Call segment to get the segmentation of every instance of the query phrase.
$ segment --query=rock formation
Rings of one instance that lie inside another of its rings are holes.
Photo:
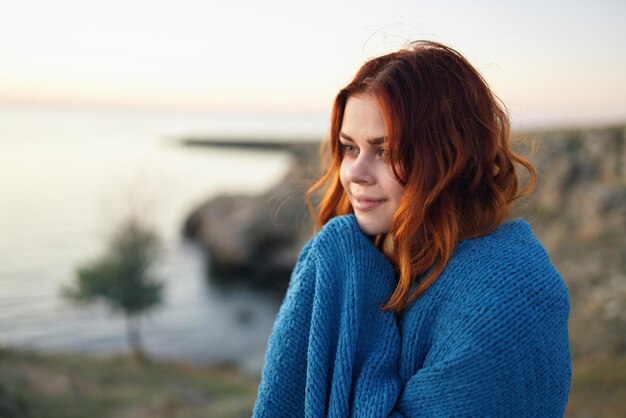
[[[626,350],[626,314],[621,321],[616,321],[610,306],[620,304],[620,311],[626,310],[626,125],[593,129],[561,130],[530,133],[518,136],[535,141],[536,149],[531,158],[539,174],[539,183],[531,198],[517,205],[514,214],[528,219],[567,283],[571,299],[570,330],[574,355],[607,350]],[[621,301],[614,299],[621,292]]]
[[[618,311],[626,310],[626,200],[626,125],[594,129],[558,130],[517,134],[512,138],[516,148],[531,159],[539,174],[539,182],[533,195],[517,202],[511,217],[522,216],[527,218],[546,247],[553,261],[567,282],[572,302],[570,325],[574,355],[610,347],[626,350],[626,314],[622,321],[609,321],[608,306],[618,306]],[[198,239],[203,245],[209,257],[211,278],[244,279],[266,289],[284,290],[300,249],[311,233],[308,211],[304,204],[304,193],[316,173],[317,144],[270,146],[265,149],[293,153],[295,166],[275,188],[260,196],[220,196],[212,199],[191,213],[185,225],[185,235]],[[616,302],[602,295],[614,296],[622,291],[625,296]],[[527,145],[530,141],[536,145],[533,153]],[[304,176],[302,166],[312,167]]]
[[[244,282],[255,287],[281,292],[286,289],[292,268],[303,245],[312,234],[309,211],[304,202],[306,191],[316,177],[319,143],[271,143],[266,140],[260,148],[257,143],[238,141],[227,145],[291,153],[294,159],[292,166],[279,184],[269,191],[258,196],[236,195],[223,195],[210,200],[192,212],[185,221],[184,236],[200,241],[207,252],[209,273],[212,279],[224,282]],[[207,145],[215,147],[215,140]]]

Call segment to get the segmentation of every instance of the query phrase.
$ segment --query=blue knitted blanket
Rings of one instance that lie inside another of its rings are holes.
[[[569,299],[566,286],[524,220],[505,223],[489,235],[460,242],[442,275],[400,315],[379,311],[396,287],[393,267],[360,229],[353,214],[332,219],[302,250],[269,339],[253,417],[371,417],[506,416],[550,417],[563,416],[570,386],[571,372],[568,332]]]

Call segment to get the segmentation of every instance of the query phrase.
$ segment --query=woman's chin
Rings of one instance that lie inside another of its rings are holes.
[[[357,222],[360,228],[365,234],[373,236],[388,233],[390,228],[390,224],[379,219],[372,219],[369,217],[356,214]]]

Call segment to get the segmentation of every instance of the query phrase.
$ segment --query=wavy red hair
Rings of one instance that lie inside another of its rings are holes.
[[[389,301],[380,309],[400,312],[429,287],[444,269],[459,241],[484,235],[494,230],[503,222],[514,200],[531,192],[536,181],[536,173],[531,164],[513,151],[510,145],[510,121],[505,107],[493,93],[477,70],[456,50],[436,42],[416,41],[405,49],[369,60],[361,67],[352,81],[338,93],[332,110],[330,140],[325,144],[330,152],[328,168],[320,180],[307,191],[307,199],[319,228],[333,217],[354,212],[338,179],[342,156],[339,138],[346,102],[351,95],[371,93],[378,101],[383,115],[391,171],[405,188],[389,232],[394,251],[384,251],[397,270],[399,282]],[[526,188],[520,192],[516,166],[524,167],[529,174]],[[320,191],[324,194],[316,205],[311,204],[313,195]],[[422,278],[413,293],[409,294],[416,277]],[[378,237],[378,243],[390,237]]]

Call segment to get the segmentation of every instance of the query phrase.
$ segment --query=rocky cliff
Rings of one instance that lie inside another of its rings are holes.
[[[516,134],[513,139],[516,148],[534,163],[539,173],[539,182],[533,195],[516,204],[511,217],[523,216],[528,219],[567,282],[572,302],[571,326],[573,355],[606,349],[626,350],[626,125],[593,129],[557,130]],[[304,193],[317,171],[317,144],[308,143],[292,147],[283,145],[266,147],[274,152],[290,152],[294,157],[294,166],[276,187],[260,196],[220,196],[207,202],[189,215],[185,227],[185,234],[200,241],[208,253],[210,274],[213,279],[231,281],[238,278],[267,289],[284,290],[300,249],[311,233],[307,209],[303,203]]]
[[[267,192],[257,196],[239,195],[223,195],[210,200],[194,210],[187,218],[184,227],[185,236],[199,241],[207,252],[209,274],[213,280],[225,284],[243,282],[250,286],[281,293],[286,289],[291,272],[301,248],[312,233],[309,211],[304,203],[305,193],[317,175],[319,142],[294,142],[290,143],[233,141],[195,141],[186,142],[192,145],[243,147],[265,151],[289,153],[293,159],[292,165],[281,182]]]
[[[540,176],[535,193],[526,201],[517,205],[513,215],[527,217],[568,285],[571,299],[570,329],[574,356],[599,351],[626,351],[626,125],[594,129],[558,130],[517,135],[518,140],[535,142],[535,149],[531,156]]]

